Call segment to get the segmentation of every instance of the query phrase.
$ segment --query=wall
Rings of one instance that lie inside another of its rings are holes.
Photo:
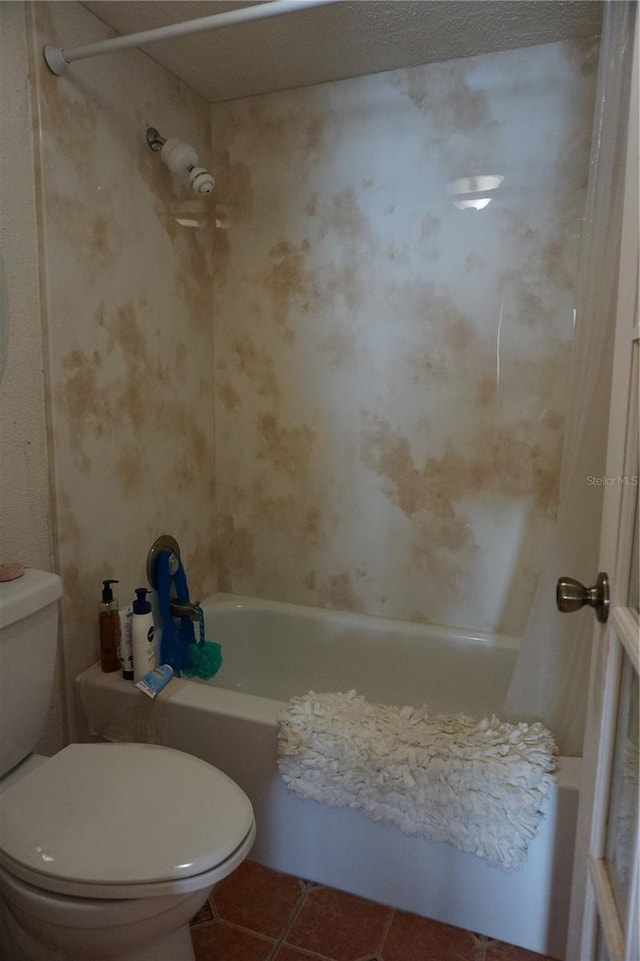
[[[52,520],[49,503],[47,434],[43,364],[43,340],[38,282],[38,251],[35,186],[33,173],[34,155],[29,79],[27,74],[28,46],[24,3],[1,3],[0,8],[0,124],[0,246],[7,280],[9,311],[9,337],[7,361],[0,389],[0,563],[16,561],[44,570],[53,570],[52,539]],[[49,753],[63,744],[63,713],[58,683],[49,718],[47,736],[39,749]]]
[[[0,562],[17,561],[48,570],[51,563],[51,526],[48,505],[48,468],[43,369],[43,353],[38,284],[38,261],[35,192],[33,174],[33,142],[29,96],[30,92],[25,64],[28,60],[24,5],[20,4],[1,4],[0,69],[2,135],[0,143],[0,241],[8,287],[10,327],[7,362],[0,390],[0,495],[2,507],[0,514]]]
[[[591,137],[597,44],[576,41],[487,55],[214,105],[212,133],[218,186],[215,272],[216,362],[216,450],[218,466],[219,584],[222,589],[283,600],[519,634],[525,623],[555,515],[575,296],[575,279]],[[479,195],[457,179],[490,174],[505,178],[497,190]],[[458,209],[453,202],[490,196],[483,210]]]
[[[118,577],[120,601],[130,600],[135,587],[146,584],[145,563],[149,547],[160,533],[169,532],[179,540],[195,597],[215,589],[213,366],[211,205],[188,194],[145,143],[147,126],[192,142],[205,161],[210,140],[209,105],[142,53],[131,51],[75,64],[63,78],[52,76],[39,53],[46,41],[73,46],[111,35],[101,22],[76,3],[35,4],[33,48],[41,138],[39,164],[42,193],[43,295],[49,339],[50,410],[55,499],[57,565],[64,585],[63,636],[68,694],[73,677],[98,658],[97,610],[102,578]]]
[[[43,42],[78,44],[110,35],[108,28],[76,3],[34,4],[32,49],[39,144],[36,166],[40,190],[42,308],[48,343],[48,407],[54,504],[51,520],[47,511],[41,355],[36,285],[24,281],[36,275],[33,193],[26,179],[3,194],[32,259],[20,272],[31,343],[4,379],[2,393],[25,397],[13,434],[21,477],[13,496],[12,551],[45,566],[51,523],[55,528],[56,565],[64,581],[63,653],[66,683],[97,657],[96,603],[102,578],[119,577],[122,600],[145,581],[145,554],[163,530],[180,539],[194,597],[219,589],[488,630],[521,631],[554,515],[574,299],[574,283],[592,116],[595,45],[583,41],[437,64],[211,107],[137,50],[76,64],[64,78],[53,78],[40,59]],[[144,143],[149,125],[192,142],[207,163],[212,142],[217,185],[216,204],[191,199]],[[486,173],[505,176],[487,208],[478,212],[456,209],[446,186],[461,177]],[[18,104],[10,120],[19,142],[29,147],[25,84],[16,79]],[[3,463],[3,484],[15,474]]]

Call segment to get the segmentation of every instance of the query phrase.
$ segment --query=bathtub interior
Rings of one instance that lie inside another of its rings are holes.
[[[426,705],[432,713],[464,713],[477,717],[500,713],[518,651],[517,638],[464,633],[447,628],[270,602],[218,593],[202,603],[207,639],[222,643],[223,663],[217,675],[207,683],[217,687],[281,701],[312,691],[321,692],[356,690],[372,703]]]

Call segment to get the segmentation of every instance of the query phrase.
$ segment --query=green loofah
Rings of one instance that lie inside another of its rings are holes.
[[[204,680],[207,680],[213,677],[221,667],[223,659],[221,645],[215,642],[206,641],[202,644],[193,644],[189,645],[189,649],[190,667],[183,670],[184,675],[190,677],[197,677]]]

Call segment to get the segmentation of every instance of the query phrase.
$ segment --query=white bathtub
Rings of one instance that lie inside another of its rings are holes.
[[[167,705],[162,737],[168,745],[203,758],[224,771],[244,789],[254,804],[258,831],[251,858],[270,867],[521,946],[557,958],[564,958],[580,768],[580,759],[562,759],[558,781],[545,805],[545,822],[530,847],[526,868],[518,873],[506,873],[449,845],[408,837],[394,827],[372,822],[359,812],[299,799],[284,787],[276,768],[276,728],[278,715],[290,695],[356,689],[370,701],[398,704],[428,704],[434,712],[463,712],[479,717],[500,712],[518,646],[513,638],[470,635],[395,620],[356,615],[219,594],[203,602],[207,639],[223,643],[224,666],[214,681],[189,683],[174,692]],[[94,671],[92,683],[108,686],[114,697],[114,710],[122,712],[124,700],[143,696],[129,683]]]

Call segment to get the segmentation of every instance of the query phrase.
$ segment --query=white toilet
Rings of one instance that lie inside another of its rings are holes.
[[[194,961],[188,922],[206,900],[213,886],[237,867],[248,854],[256,834],[252,806],[243,791],[223,773],[199,759],[168,748],[141,744],[72,744],[50,759],[31,754],[41,735],[48,709],[54,673],[60,579],[55,575],[28,569],[21,579],[0,584],[0,901],[0,961]]]

